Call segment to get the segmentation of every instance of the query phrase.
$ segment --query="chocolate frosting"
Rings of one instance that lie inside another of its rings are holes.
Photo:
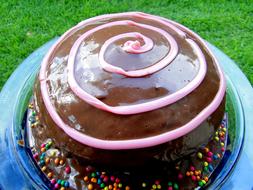
[[[171,48],[170,44],[159,34],[153,31],[139,28],[135,26],[116,26],[96,32],[85,40],[79,47],[74,66],[74,74],[79,87],[108,105],[113,106],[129,105],[146,102],[172,94],[183,88],[195,78],[198,72],[200,63],[195,52],[186,40],[165,25],[151,20],[130,16],[122,16],[117,18],[104,19],[85,25],[74,31],[53,51],[47,71],[47,87],[51,102],[60,118],[70,127],[89,136],[106,140],[126,140],[150,137],[176,129],[186,124],[194,118],[212,102],[218,91],[220,84],[219,74],[213,58],[200,41],[187,31],[181,30],[199,46],[205,57],[207,65],[207,72],[203,81],[193,92],[176,102],[156,110],[132,115],[120,115],[108,112],[94,107],[78,97],[71,89],[68,83],[67,72],[68,55],[72,46],[80,35],[102,24],[120,20],[129,20],[161,28],[171,34],[179,46],[178,54],[174,60],[161,70],[145,77],[133,78],[118,74],[105,71],[100,65],[98,57],[101,47],[107,39],[117,34],[134,31],[139,32],[151,38],[154,42],[154,47],[149,51],[139,55],[126,53],[119,47],[128,39],[120,40],[109,46],[105,54],[105,60],[111,64],[122,68],[128,71],[145,68],[155,64],[168,54]],[[112,151],[93,148],[78,142],[70,137],[57,126],[50,116],[46,108],[41,93],[40,82],[37,78],[34,90],[34,100],[41,123],[34,134],[38,142],[45,137],[52,138],[58,146],[72,152],[72,153],[96,162],[125,164],[140,163],[147,158],[156,158],[169,160],[178,158],[188,154],[201,145],[206,144],[222,119],[224,112],[224,100],[215,112],[208,117],[200,126],[188,134],[175,140],[156,146],[147,148],[130,150],[118,150]],[[131,160],[132,155],[136,155],[136,160]]]

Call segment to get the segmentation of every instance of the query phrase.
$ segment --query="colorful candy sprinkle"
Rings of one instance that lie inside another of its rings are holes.
[[[212,158],[211,157],[207,157],[206,160],[209,164],[210,163],[212,162]]]
[[[64,164],[64,160],[60,160],[59,164],[60,162],[60,165],[62,165]]]
[[[86,182],[89,180],[88,176],[85,176],[84,179],[85,183]]]
[[[65,181],[64,185],[67,189],[69,186],[69,182],[67,181]]]
[[[46,164],[49,164],[50,160],[49,158],[46,158],[45,161]]]
[[[71,169],[68,165],[65,169],[65,171],[68,175],[69,174],[71,173]]]
[[[38,153],[34,153],[36,154],[33,154],[33,158],[36,159],[38,159],[39,156]]]
[[[47,175],[48,178],[52,178],[53,174],[52,172],[49,172]]]
[[[88,184],[88,190],[92,190],[93,189],[93,185],[92,184]]]
[[[57,182],[54,186],[55,189],[58,189],[60,186]]]
[[[46,166],[43,166],[41,169],[43,172],[46,171],[47,167],[46,169]]]
[[[178,175],[178,179],[181,180],[183,179],[183,176],[180,172]]]
[[[52,183],[50,184],[55,184],[56,182],[55,178],[54,180],[53,178],[50,182]]]
[[[110,179],[113,183],[115,181],[115,177],[113,176],[111,176]]]
[[[202,159],[203,157],[202,153],[200,152],[198,152],[197,155],[199,159]]]
[[[176,182],[174,185],[174,189],[178,190],[179,188],[178,184]]]
[[[142,183],[142,187],[146,188],[144,187],[146,187],[146,183]]]
[[[58,159],[60,158],[55,158],[54,162],[56,166],[57,165],[58,165],[60,160]]]

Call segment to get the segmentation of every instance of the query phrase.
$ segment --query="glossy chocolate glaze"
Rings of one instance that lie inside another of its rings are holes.
[[[191,93],[177,102],[157,110],[133,115],[118,115],[100,110],[86,103],[74,94],[67,83],[67,73],[66,66],[70,49],[77,38],[84,32],[103,23],[119,20],[130,20],[155,26],[169,32],[176,40],[179,45],[179,53],[173,62],[163,69],[151,75],[141,78],[129,78],[116,74],[109,73],[100,68],[98,62],[98,53],[101,46],[107,38],[116,34],[138,29],[131,26],[110,28],[108,32],[98,32],[93,35],[80,47],[75,65],[75,73],[77,82],[84,90],[100,99],[107,104],[113,106],[139,103],[162,97],[177,91],[185,86],[195,77],[199,67],[199,62],[191,46],[170,29],[157,22],[133,17],[121,17],[123,18],[107,19],[85,26],[68,37],[53,53],[47,75],[47,85],[51,100],[57,112],[66,124],[87,135],[101,139],[112,140],[121,140],[142,138],[157,135],[180,127],[188,122],[201,112],[214,98],[219,88],[220,80],[213,59],[197,39],[188,34],[200,47],[204,54],[207,64],[207,73],[202,83]],[[197,128],[188,134],[170,142],[160,145],[148,148],[128,150],[102,150],[84,145],[72,139],[57,126],[49,115],[46,109],[41,96],[39,81],[37,80],[34,90],[34,101],[42,125],[35,129],[34,135],[38,145],[45,136],[55,141],[56,145],[79,156],[94,162],[119,165],[128,165],[144,163],[145,160],[155,159],[174,160],[194,152],[198,147],[206,144],[223,117],[225,100],[213,114]],[[113,44],[106,53],[105,59],[113,65],[117,65],[127,70],[132,70],[147,67],[160,60],[170,49],[169,44],[157,34],[144,30],[143,33],[154,40],[155,44],[154,49],[140,56],[128,55]],[[118,41],[118,45],[123,43]]]

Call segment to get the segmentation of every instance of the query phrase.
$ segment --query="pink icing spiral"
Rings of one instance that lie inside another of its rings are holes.
[[[183,126],[174,130],[166,132],[162,134],[151,137],[141,138],[143,139],[121,140],[109,141],[95,138],[84,134],[66,125],[57,113],[51,102],[47,87],[47,69],[51,54],[62,42],[65,38],[82,27],[82,26],[102,19],[111,18],[117,18],[123,16],[132,16],[144,19],[155,21],[165,25],[171,29],[176,33],[183,38],[190,44],[197,56],[200,64],[198,73],[194,79],[183,88],[174,93],[168,95],[162,98],[143,103],[132,105],[111,107],[107,105],[83,90],[76,82],[73,67],[74,69],[75,56],[82,41],[96,30],[99,30],[111,26],[108,24],[129,24],[129,21],[120,21],[107,24],[103,24],[83,34],[74,44],[69,55],[68,64],[68,82],[71,88],[75,93],[79,97],[89,104],[103,110],[117,114],[127,115],[145,112],[160,108],[175,102],[182,98],[197,88],[204,78],[206,71],[206,63],[205,58],[197,43],[187,37],[183,31],[178,28],[182,28],[200,41],[203,46],[208,49],[204,41],[194,33],[188,29],[178,24],[163,18],[142,13],[137,13],[123,13],[119,14],[105,15],[89,19],[80,23],[76,26],[65,33],[50,50],[43,60],[39,76],[40,80],[42,97],[46,107],[50,115],[57,125],[64,130],[64,132],[74,139],[88,146],[104,149],[131,149],[148,147],[157,145],[177,138],[190,132],[204,121],[209,115],[215,111],[222,101],[225,91],[225,82],[223,74],[216,60],[215,61],[220,78],[220,87],[213,101],[194,118],[189,122]],[[161,61],[147,68],[134,71],[125,71],[120,68],[112,66],[104,60],[104,54],[108,46],[117,40],[127,37],[131,37],[136,38],[137,41],[129,41],[124,44],[122,50],[131,53],[143,53],[152,49],[153,43],[151,39],[139,33],[124,33],[107,40],[101,49],[99,56],[101,67],[107,71],[127,76],[128,77],[141,77],[158,71],[170,63],[175,57],[178,50],[177,43],[170,34],[160,29],[131,21],[130,24],[134,24],[138,27],[145,27],[148,29],[161,33],[168,41],[170,45],[170,52]],[[144,45],[142,47],[138,41],[140,39],[144,41]]]
[[[199,70],[197,76],[185,87],[172,94],[170,94],[162,98],[151,101],[144,103],[134,105],[118,106],[114,107],[107,105],[95,97],[84,91],[78,84],[75,79],[74,68],[75,61],[78,50],[82,42],[88,37],[97,31],[108,28],[114,26],[129,25],[147,29],[154,31],[161,34],[169,42],[170,46],[170,50],[168,54],[161,60],[157,63],[146,68],[132,71],[126,71],[119,67],[110,64],[104,60],[104,57],[107,47],[114,42],[122,38],[133,37],[138,39],[142,38],[145,43],[143,47],[130,47],[128,46],[134,42],[127,41],[124,45],[122,50],[127,51],[131,53],[142,53],[148,51],[152,48],[153,44],[152,40],[139,33],[124,33],[113,37],[109,39],[105,42],[101,48],[99,55],[99,59],[101,67],[105,70],[109,72],[120,74],[129,77],[142,77],[151,74],[160,70],[165,67],[173,61],[176,56],[178,52],[178,47],[177,43],[173,37],[167,32],[163,30],[156,27],[138,23],[131,21],[127,20],[111,22],[106,24],[103,24],[90,30],[86,32],[78,38],[71,49],[68,60],[68,81],[71,88],[75,93],[75,94],[88,103],[99,109],[122,115],[135,114],[149,111],[157,109],[173,103],[177,101],[185,96],[191,92],[201,83],[205,76],[206,72],[206,64],[204,56],[202,52],[196,43],[192,40],[186,37],[184,33],[180,32],[176,29],[170,24],[160,20],[155,19],[157,22],[160,22],[164,24],[168,27],[173,29],[179,36],[184,36],[186,41],[191,45],[198,57],[200,64]],[[150,16],[145,16],[146,19],[154,19]],[[138,46],[138,42],[134,43]]]

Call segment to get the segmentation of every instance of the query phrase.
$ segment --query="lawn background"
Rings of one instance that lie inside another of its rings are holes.
[[[253,84],[253,0],[231,1],[201,1],[199,0],[187,1],[145,0],[132,0],[82,1],[14,1],[6,1],[0,0],[0,91],[8,78],[18,65],[31,53],[39,47],[54,37],[62,35],[65,31],[79,22],[90,17],[107,13],[111,13],[129,11],[141,11],[162,16],[176,21],[186,26],[196,32],[202,37],[223,51],[237,63]]]

